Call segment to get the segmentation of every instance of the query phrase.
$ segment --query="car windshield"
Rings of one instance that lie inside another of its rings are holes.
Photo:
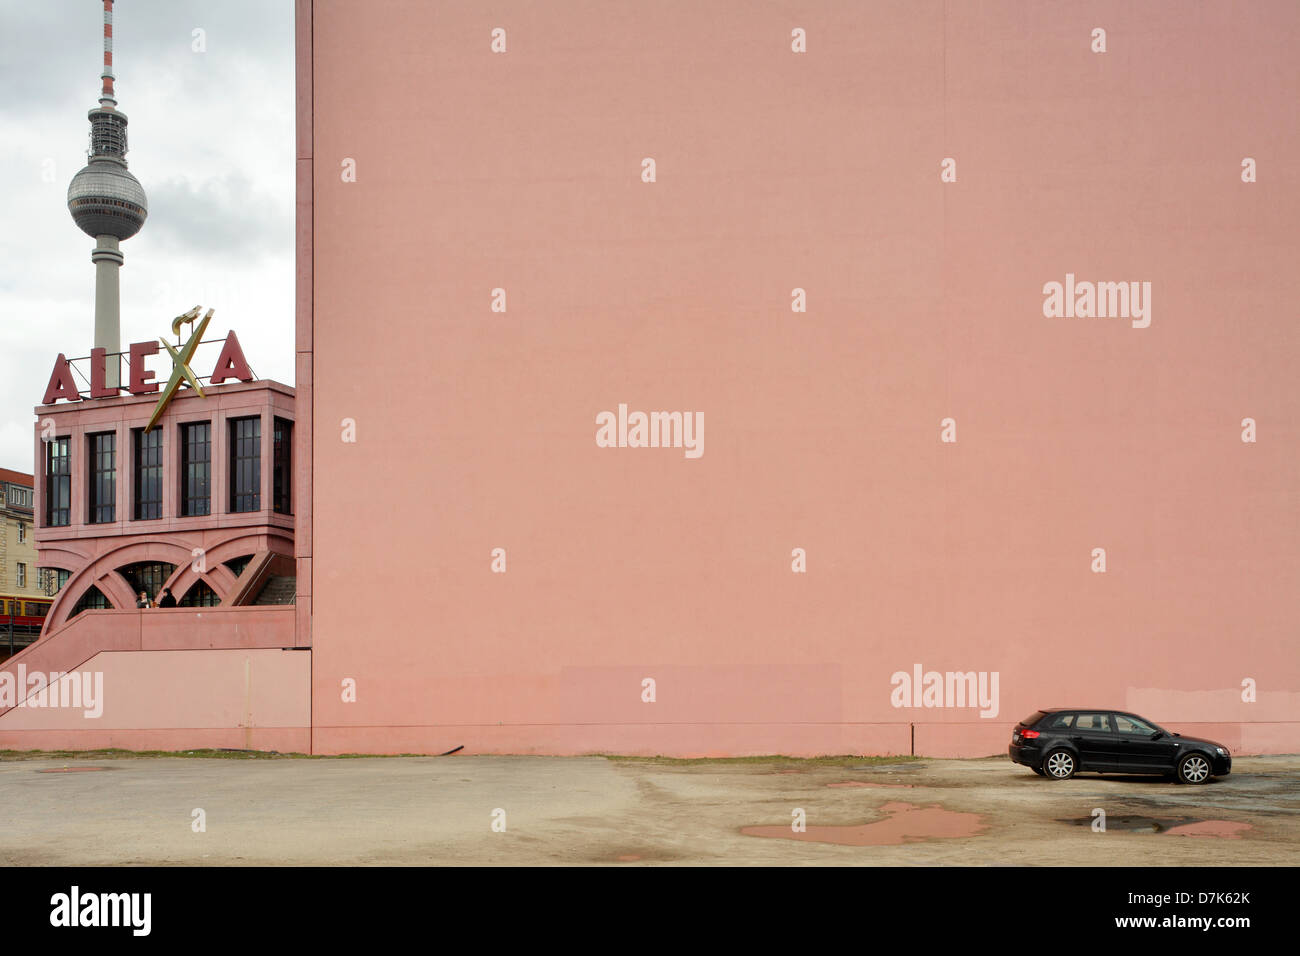
[[[1033,727],[1041,718],[1045,716],[1045,712],[1041,711],[1036,711],[1024,719],[1020,723],[1026,727]]]

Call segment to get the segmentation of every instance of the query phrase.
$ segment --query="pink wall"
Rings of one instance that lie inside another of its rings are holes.
[[[291,650],[249,649],[199,651],[101,652],[77,669],[78,673],[102,674],[102,713],[91,717],[86,707],[16,707],[0,716],[0,748],[29,749],[87,749],[91,748],[160,749],[229,748],[308,752],[310,743],[310,654]]]
[[[314,750],[729,753],[908,752],[950,754],[999,753],[1015,720],[1043,705],[1127,706],[1188,732],[1209,729],[1244,750],[1299,750],[1297,391],[1298,206],[1294,4],[922,2],[757,5],[744,2],[498,6],[389,0],[368,4],[299,0],[299,422],[314,511],[298,515],[300,642],[311,628]],[[619,407],[703,412],[706,451],[596,447],[596,414]],[[999,673],[999,711],[891,707],[891,674],[923,669]],[[1150,327],[1122,318],[1045,318],[1043,284],[1079,280],[1151,282]],[[807,30],[808,53],[790,52],[792,28]],[[507,53],[490,52],[492,28],[507,29]],[[807,574],[791,573],[791,549],[807,550]],[[491,573],[491,549],[506,548],[507,573]],[[640,181],[642,157],[656,159],[658,182]],[[1241,182],[1243,157],[1257,161],[1258,183]],[[1107,29],[1107,53],[1091,52],[1093,28]],[[939,181],[943,158],[956,159],[957,182]],[[808,312],[791,312],[793,288],[806,289]],[[508,312],[489,310],[494,288],[506,289]],[[1257,703],[1240,700],[1245,678],[1259,682]],[[1107,573],[1092,573],[1093,548],[1106,549]],[[946,417],[956,419],[957,443],[939,441]],[[645,677],[657,680],[657,702],[640,700]],[[1258,442],[1240,440],[1246,417],[1257,421]],[[356,443],[341,441],[342,420],[356,421]]]
[[[310,653],[293,649],[295,612],[291,606],[122,611],[87,611],[0,666],[0,678],[19,690],[19,706],[0,696],[0,749],[78,749],[107,747],[168,750],[213,747],[307,752],[310,748]],[[102,705],[73,707],[33,706],[32,675],[40,673],[42,685],[55,673],[91,675],[78,678]]]

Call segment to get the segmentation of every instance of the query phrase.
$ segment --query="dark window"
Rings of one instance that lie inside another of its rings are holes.
[[[207,515],[211,512],[210,499],[211,427],[209,422],[196,422],[181,425],[182,467],[182,486],[181,490],[182,514],[186,516]]]
[[[70,572],[62,569],[50,568],[40,569],[41,579],[38,587],[48,596],[54,596],[62,587],[70,577]]]
[[[45,518],[47,526],[66,526],[70,524],[71,482],[69,436],[54,438],[47,442],[45,485]]]
[[[160,562],[140,562],[117,569],[129,583],[133,594],[138,596],[140,591],[145,591],[151,599],[157,600],[163,586],[177,568],[174,564]]]
[[[112,606],[104,595],[97,588],[92,585],[79,600],[69,617],[73,617],[85,610],[96,609],[110,609]]]
[[[260,510],[260,417],[232,419],[229,423],[230,431],[230,512],[247,512]]]
[[[1117,732],[1124,734],[1129,734],[1149,736],[1155,732],[1156,728],[1135,717],[1119,714],[1114,714]]]
[[[178,602],[178,606],[185,607],[206,607],[217,606],[221,603],[219,598],[209,585],[199,579]]]
[[[293,422],[277,417],[274,422],[273,475],[273,511],[284,514],[292,514],[291,488],[292,484],[292,442]]]
[[[1077,717],[1074,729],[1096,733],[1101,732],[1109,733],[1111,730],[1107,714],[1081,714]]]
[[[163,471],[162,448],[162,429],[156,428],[147,433],[142,429],[134,429],[132,433],[134,466],[134,517],[137,521],[162,518],[162,477]]]
[[[90,464],[89,485],[89,519],[91,523],[109,523],[115,521],[116,480],[115,459],[115,433],[108,432],[88,435]]]
[[[223,562],[236,578],[240,576],[251,561],[254,555],[250,554]]]
[[[1071,727],[1074,719],[1074,714],[1059,714],[1044,722],[1042,729],[1067,729]]]

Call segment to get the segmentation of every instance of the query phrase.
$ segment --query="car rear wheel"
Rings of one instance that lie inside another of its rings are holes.
[[[1212,774],[1209,760],[1200,753],[1191,753],[1182,758],[1178,765],[1177,776],[1180,782],[1188,784],[1203,784],[1207,783]]]
[[[1063,780],[1068,779],[1074,775],[1077,765],[1074,755],[1068,751],[1063,749],[1051,751],[1044,760],[1043,769],[1046,776],[1051,779]]]
[[[1035,773],[1040,776],[1045,776],[1046,774],[1042,767],[1036,767],[1038,766],[1032,768]]]

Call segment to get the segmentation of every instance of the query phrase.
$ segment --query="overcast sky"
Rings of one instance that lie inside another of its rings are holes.
[[[114,66],[118,107],[129,118],[129,167],[146,191],[150,214],[141,232],[123,243],[121,345],[169,334],[170,318],[197,304],[217,309],[204,339],[222,337],[233,327],[257,376],[294,384],[294,49],[292,0],[116,0],[114,11]],[[95,241],[77,228],[66,208],[67,185],[86,160],[89,109],[97,106],[102,60],[102,3],[98,0],[0,0],[0,391],[0,466],[32,473],[34,406],[40,402],[57,354],[87,356],[93,344],[94,268],[89,257]],[[171,362],[163,354],[150,360],[159,380],[167,380]],[[214,352],[194,363],[197,375],[210,375]],[[204,31],[205,52],[194,52],[195,29]]]

